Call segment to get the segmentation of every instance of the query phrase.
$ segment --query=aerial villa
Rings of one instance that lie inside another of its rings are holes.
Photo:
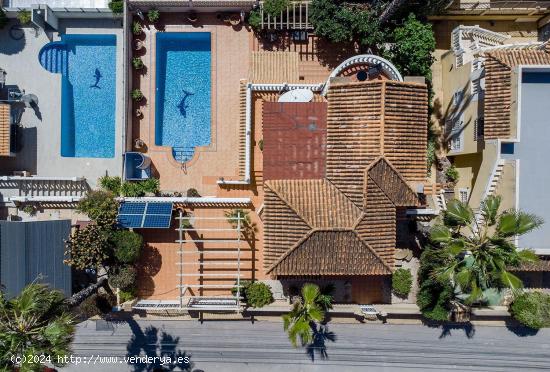
[[[446,135],[449,145],[448,153],[461,176],[451,192],[475,208],[489,195],[501,195],[503,199],[503,209],[515,208],[541,216],[546,221],[550,221],[547,206],[550,200],[543,187],[548,181],[548,172],[544,171],[546,162],[544,149],[549,134],[547,104],[550,92],[550,48],[548,44],[530,39],[519,41],[504,33],[499,33],[476,26],[459,26],[452,33],[452,49],[442,57],[442,80],[448,82],[443,91],[443,105],[446,109]],[[518,245],[523,248],[532,248],[541,258],[540,262],[522,268],[521,275],[526,285],[535,288],[548,288],[550,263],[549,226],[547,222],[541,228],[519,238]]]
[[[337,302],[365,304],[401,301],[391,296],[391,273],[397,268],[411,265],[412,250],[418,250],[409,232],[410,220],[434,217],[440,210],[434,196],[435,186],[427,179],[426,158],[428,95],[424,78],[403,76],[390,62],[376,55],[333,55],[312,33],[307,17],[307,2],[293,2],[293,11],[278,19],[262,14],[263,36],[257,36],[244,22],[255,1],[204,1],[182,2],[134,0],[126,4],[122,18],[61,13],[44,5],[33,8],[34,26],[40,30],[35,38],[29,29],[16,26],[0,33],[0,67],[7,73],[1,99],[2,188],[5,214],[14,219],[32,220],[68,218],[75,223],[85,218],[74,211],[75,204],[103,175],[118,176],[129,182],[151,178],[160,180],[160,194],[120,200],[119,222],[122,227],[133,229],[142,235],[146,243],[139,265],[137,309],[241,310],[240,298],[230,290],[244,279],[262,280],[271,286],[276,300],[287,301],[295,287],[306,281],[335,284]],[[144,17],[151,8],[160,10],[160,19],[153,24]],[[31,204],[38,213],[32,216],[23,210]],[[13,35],[26,39],[24,46]],[[1,51],[7,44],[12,52]]]

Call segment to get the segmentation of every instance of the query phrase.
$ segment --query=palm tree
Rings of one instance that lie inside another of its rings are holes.
[[[8,300],[0,290],[0,369],[14,367],[11,357],[27,357],[39,355],[51,356],[51,363],[57,366],[63,365],[62,359],[70,353],[70,346],[75,331],[73,318],[68,312],[68,307],[65,302],[65,297],[60,291],[51,289],[44,284],[32,283],[24,288],[18,296]],[[21,371],[37,371],[42,369],[41,364],[34,364],[27,361],[21,365]]]
[[[500,296],[499,290],[505,288],[516,289],[522,287],[522,281],[508,270],[512,267],[517,267],[526,262],[537,261],[537,256],[530,250],[518,250],[514,242],[516,237],[527,233],[539,227],[543,222],[539,217],[524,212],[509,210],[499,214],[501,196],[490,196],[480,205],[480,216],[475,216],[474,212],[468,205],[457,200],[450,201],[444,216],[443,223],[433,227],[430,232],[430,239],[436,246],[443,250],[443,254],[447,257],[446,264],[434,271],[435,277],[442,282],[451,283],[457,293],[457,299],[467,305],[480,301],[485,302],[497,301]]]
[[[318,286],[307,282],[301,289],[302,298],[294,303],[290,312],[282,316],[284,324],[284,329],[288,334],[290,341],[295,348],[299,337],[302,346],[310,344],[314,341],[314,331],[317,323],[321,323],[325,318],[324,306],[320,301],[321,292]]]

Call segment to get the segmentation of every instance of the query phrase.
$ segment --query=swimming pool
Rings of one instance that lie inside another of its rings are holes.
[[[155,130],[155,144],[159,146],[170,146],[175,159],[181,163],[192,159],[196,147],[209,145],[211,141],[211,34],[207,32],[185,32],[181,33],[165,32],[156,34],[156,89]]]
[[[42,66],[52,73],[62,73],[61,110],[61,157],[113,158],[115,154],[116,68],[116,35],[88,35],[72,34],[62,36],[60,42],[50,43],[43,47],[39,54],[39,60]]]

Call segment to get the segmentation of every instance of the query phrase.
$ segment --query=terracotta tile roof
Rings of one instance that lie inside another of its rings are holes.
[[[368,246],[354,231],[341,231],[332,230],[328,231],[313,231],[297,245],[283,256],[274,266],[272,275],[386,275],[391,274],[391,270]]]
[[[485,72],[484,119],[484,139],[490,139],[507,138],[511,135],[510,130],[510,112],[512,96],[512,70],[519,65],[546,65],[550,64],[550,48],[547,43],[545,49],[523,49],[499,50],[486,53],[484,62]]]
[[[250,63],[250,70],[249,81],[253,83],[280,83],[284,82],[289,83],[295,83],[299,82],[299,54],[295,52],[269,51],[262,51],[258,52],[252,52]]]
[[[11,108],[9,104],[0,103],[0,156],[10,156],[11,129],[10,126],[10,112]]]
[[[284,201],[312,228],[346,228],[351,229],[362,213],[345,195],[326,179],[320,179],[318,180],[289,180],[267,181],[266,186],[276,193],[280,199]]]
[[[525,263],[520,266],[521,267],[515,268],[510,268],[511,271],[525,271],[532,272],[549,271],[550,273],[550,256],[539,256],[539,261],[531,263]]]
[[[293,179],[271,180],[265,182],[264,237],[264,265],[268,273],[278,276],[292,275],[389,275],[393,267],[396,241],[396,208],[420,205],[418,197],[408,184],[412,181],[424,181],[426,176],[427,94],[425,85],[384,81],[360,83],[332,84],[328,93],[326,179]],[[397,97],[403,98],[401,105]]]
[[[328,94],[327,141],[327,177],[355,203],[361,207],[363,198],[363,170],[379,156],[384,155],[404,177],[408,181],[423,181],[426,177],[427,110],[428,102],[426,86],[421,84],[386,81],[371,81],[373,82],[357,83],[331,84]]]
[[[263,138],[263,153],[264,159],[263,174],[264,180],[277,179],[319,179],[325,177],[326,147],[326,120],[327,102],[295,103],[264,102],[262,116]]]

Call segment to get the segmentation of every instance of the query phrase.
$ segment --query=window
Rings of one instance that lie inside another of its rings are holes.
[[[501,154],[512,155],[514,154],[514,143],[501,143]]]
[[[450,139],[449,144],[449,150],[454,151],[461,151],[462,149],[462,145],[461,136],[460,134],[456,134]]]
[[[463,203],[468,203],[469,197],[469,189],[467,188],[461,188],[458,190],[459,196],[459,200]]]

